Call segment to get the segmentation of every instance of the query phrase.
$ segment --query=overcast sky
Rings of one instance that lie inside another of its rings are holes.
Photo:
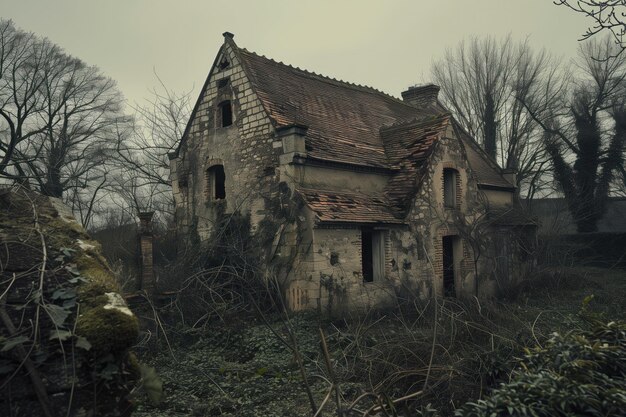
[[[0,17],[13,19],[18,27],[47,37],[64,48],[67,52],[101,68],[103,72],[117,81],[121,90],[131,102],[141,100],[157,82],[153,73],[153,68],[169,88],[179,91],[193,89],[193,95],[198,94],[223,38],[223,31],[232,31],[239,46],[289,64],[337,78],[374,87],[397,96],[408,86],[428,81],[430,62],[443,56],[445,50],[470,37],[489,35],[503,37],[510,33],[516,39],[528,39],[534,48],[545,48],[552,53],[567,58],[575,56],[578,40],[588,24],[584,18],[563,7],[556,6],[549,0],[300,0],[0,0]]]

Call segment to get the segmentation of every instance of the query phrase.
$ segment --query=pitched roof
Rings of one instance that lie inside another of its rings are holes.
[[[469,134],[455,121],[453,124],[457,135],[460,139],[465,149],[469,165],[476,177],[478,184],[500,188],[511,189],[515,187],[515,185],[506,180],[501,174],[501,170],[493,160],[479,146]]]
[[[378,196],[370,196],[354,193],[300,189],[299,193],[321,222],[400,223],[420,184],[425,163],[435,144],[451,122],[467,152],[468,162],[480,184],[510,189],[514,186],[503,178],[498,167],[438,102],[418,108],[370,87],[357,85],[334,79],[284,64],[237,47],[230,34],[225,34],[226,42],[220,51],[229,44],[237,55],[253,88],[263,105],[275,128],[297,125],[307,126],[306,140],[306,158],[377,168],[387,168],[391,174],[384,193]],[[181,142],[184,141],[203,95],[197,101]],[[208,77],[203,91],[209,83]]]
[[[240,48],[238,52],[250,81],[276,127],[300,124],[308,126],[306,141],[307,155],[317,159],[342,162],[377,167],[388,167],[389,163],[379,131],[381,127],[431,116],[423,111],[411,106],[396,98],[369,87],[365,87],[329,78],[274,61]]]
[[[299,188],[295,190],[303,199],[307,206],[315,213],[317,221],[325,223],[347,223],[378,224],[382,223],[389,224],[402,224],[403,221],[395,217],[391,211],[389,203],[385,197],[381,195],[375,196],[352,192],[345,192],[325,191]]]
[[[395,207],[399,216],[403,215],[416,193],[424,172],[425,162],[432,151],[436,142],[443,136],[451,118],[447,115],[443,115],[424,121],[410,123],[381,130],[381,136],[384,140],[385,145],[391,164],[398,169],[389,180],[386,187],[385,194],[391,205]]]
[[[237,50],[248,76],[276,128],[296,124],[308,126],[306,141],[307,156],[317,159],[377,167],[391,168],[397,167],[399,158],[419,159],[419,150],[422,132],[408,128],[404,135],[407,139],[393,139],[399,133],[386,135],[380,131],[399,126],[432,122],[436,124],[450,113],[438,103],[418,109],[396,98],[374,89],[341,81],[287,65],[242,49]],[[468,134],[455,123],[459,136],[464,141],[470,167],[474,170],[479,184],[503,188],[515,187],[502,177],[499,167],[477,146]],[[407,185],[401,176],[396,176],[395,182]],[[392,200],[405,199],[406,196],[391,196]],[[417,147],[406,152],[408,145]],[[425,126],[434,129],[435,125]]]

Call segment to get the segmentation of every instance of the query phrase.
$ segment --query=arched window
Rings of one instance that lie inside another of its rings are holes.
[[[233,115],[231,101],[227,100],[220,103],[217,108],[216,127],[226,127],[232,125],[233,121]]]
[[[223,165],[214,165],[207,169],[206,174],[206,193],[208,201],[220,200],[225,199],[226,195],[225,188],[225,174]]]
[[[444,206],[447,208],[453,208],[457,207],[457,203],[458,199],[457,193],[458,171],[454,169],[448,168],[443,169],[443,176]]]

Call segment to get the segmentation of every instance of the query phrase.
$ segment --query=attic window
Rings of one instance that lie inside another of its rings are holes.
[[[223,58],[219,65],[219,69],[222,70],[223,70],[229,67],[230,63],[229,62],[226,58]]]
[[[206,186],[205,190],[208,201],[212,201],[225,199],[226,194],[225,189],[225,174],[223,165],[214,165],[207,169],[206,174]]]
[[[457,207],[457,193],[458,171],[450,168],[443,169],[443,180],[444,202],[444,206],[447,208],[453,208]]]
[[[216,127],[226,127],[232,125],[233,121],[232,107],[230,99],[222,102],[218,105],[217,112],[217,120]]]
[[[217,88],[220,89],[224,88],[228,86],[229,80],[228,78],[224,78],[217,81]]]

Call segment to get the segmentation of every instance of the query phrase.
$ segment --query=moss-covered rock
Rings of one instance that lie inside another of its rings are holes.
[[[106,305],[93,308],[78,317],[76,329],[76,334],[85,337],[90,343],[95,353],[102,354],[111,353],[115,355],[126,350],[135,343],[138,333],[138,320],[126,307],[127,313],[120,308],[108,308]]]
[[[21,189],[0,189],[0,294],[4,294],[0,304],[0,378],[3,382],[0,392],[0,416],[43,415],[43,407],[54,410],[55,415],[84,415],[113,416],[128,415],[131,411],[129,395],[141,377],[141,367],[128,349],[136,342],[138,334],[138,320],[123,300],[117,280],[101,253],[99,244],[93,241],[60,200],[46,197]],[[32,389],[37,383],[46,391],[44,400]]]

